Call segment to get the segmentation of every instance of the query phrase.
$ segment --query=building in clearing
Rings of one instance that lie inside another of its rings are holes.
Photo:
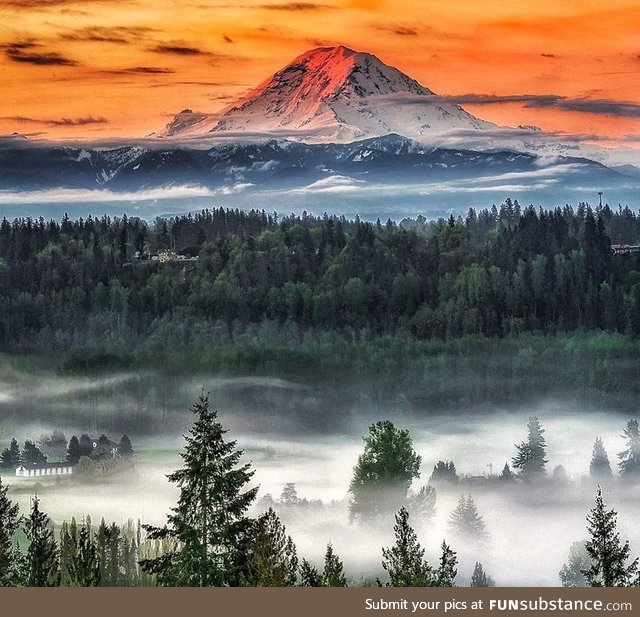
[[[50,476],[71,475],[73,472],[73,466],[67,462],[58,462],[56,463],[24,464],[22,464],[16,468],[16,476],[28,478]]]

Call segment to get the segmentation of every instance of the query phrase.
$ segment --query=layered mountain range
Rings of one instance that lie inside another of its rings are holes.
[[[551,161],[544,161],[535,155],[510,151],[485,152],[427,147],[399,135],[392,134],[345,144],[307,144],[293,141],[271,140],[259,143],[222,143],[207,149],[176,148],[166,149],[131,147],[113,149],[47,148],[0,149],[0,189],[40,190],[61,187],[88,189],[107,188],[113,191],[133,191],[156,186],[195,184],[210,188],[235,187],[266,189],[303,187],[330,178],[340,178],[361,186],[367,183],[394,185],[405,183],[438,182],[486,177],[491,178],[544,177],[548,181],[561,180],[570,185],[589,181],[610,182],[623,179],[622,175],[597,162],[577,157],[556,157]]]

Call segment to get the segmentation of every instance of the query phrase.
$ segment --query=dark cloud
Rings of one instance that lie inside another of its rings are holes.
[[[26,41],[17,41],[6,43],[0,44],[0,48],[9,49],[15,49],[20,50],[33,48],[39,46],[35,40],[28,40]]]
[[[95,4],[100,3],[105,4],[109,3],[114,4],[119,0],[3,0],[2,5],[9,8],[29,10],[50,9],[50,8],[58,10],[65,5],[74,6],[72,5]],[[66,11],[68,9],[62,9]]]
[[[572,98],[551,94],[530,94],[496,95],[470,93],[472,94],[423,96],[419,95],[404,96],[388,95],[380,96],[380,100],[398,103],[423,105],[444,103],[485,105],[490,104],[518,103],[527,108],[552,108],[566,111],[588,113],[618,117],[640,118],[640,103],[628,101],[619,101],[607,99]]]
[[[42,66],[49,66],[53,65],[60,66],[76,66],[78,63],[56,52],[40,51],[34,51],[33,48],[37,46],[33,44],[20,44],[7,47],[5,53],[8,58],[15,62],[25,63]]]
[[[390,28],[387,30],[393,34],[401,36],[417,36],[419,32],[415,29],[410,27],[399,26],[401,27]]]
[[[540,55],[541,57],[553,59],[559,57],[555,54],[549,53],[541,53]]]
[[[103,117],[95,117],[91,116],[75,118],[47,119],[40,119],[22,116],[8,116],[0,118],[0,119],[6,121],[12,121],[22,123],[38,124],[56,127],[61,126],[69,127],[70,126],[83,126],[93,124],[101,124],[108,123],[107,119]]]
[[[66,41],[77,41],[106,42],[122,44],[126,44],[137,41],[146,36],[157,31],[153,29],[145,27],[135,27],[118,26],[114,27],[88,27],[75,30],[63,34],[59,37]]]
[[[230,44],[234,43],[233,39],[226,35],[223,36],[223,41]]]
[[[179,45],[160,44],[150,49],[150,51],[158,53],[180,55],[190,56],[199,55],[207,55],[207,52],[195,47]]]
[[[607,99],[571,99],[558,96],[556,101],[545,100],[537,101],[535,99],[526,103],[524,107],[551,107],[569,111],[597,114],[618,117],[640,118],[640,103],[624,101],[618,101]]]
[[[109,70],[104,72],[112,74],[171,74],[175,72],[173,69],[166,67],[144,66],[138,66],[136,67],[131,67],[120,69]]]
[[[213,87],[249,87],[249,84],[244,84],[229,82],[201,81],[168,81],[168,80],[152,84],[148,87],[159,88],[172,88],[178,85],[192,86]]]
[[[258,8],[277,11],[292,11],[296,12],[305,11],[310,11],[335,8],[328,5],[309,2],[287,2],[289,3],[273,4],[266,4],[258,5]]]

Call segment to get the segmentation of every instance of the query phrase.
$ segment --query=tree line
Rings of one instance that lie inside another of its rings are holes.
[[[11,469],[21,465],[32,466],[47,463],[51,458],[51,462],[66,462],[72,465],[76,465],[82,457],[97,459],[113,456],[115,450],[120,458],[130,458],[135,454],[129,437],[124,433],[118,443],[112,442],[104,433],[94,442],[87,433],[83,433],[79,438],[74,434],[69,441],[61,430],[55,430],[50,434],[42,434],[37,443],[30,439],[26,439],[21,449],[15,436],[7,447],[0,453],[0,468]]]
[[[181,329],[183,339],[193,342],[205,323],[238,330],[262,323],[293,324],[304,330],[332,331],[360,339],[387,336],[446,339],[472,334],[498,337],[521,332],[566,333],[579,329],[602,329],[636,338],[640,332],[640,253],[613,255],[610,245],[640,240],[640,216],[626,208],[578,206],[539,211],[508,200],[499,208],[471,210],[465,218],[372,223],[332,216],[280,216],[263,212],[215,209],[153,222],[129,217],[51,221],[29,219],[3,220],[0,226],[0,347],[6,350],[57,350],[95,343],[125,346],[153,339],[160,349],[167,347],[171,332]],[[171,247],[182,254],[199,256],[197,263],[164,263],[136,259],[136,255]]]

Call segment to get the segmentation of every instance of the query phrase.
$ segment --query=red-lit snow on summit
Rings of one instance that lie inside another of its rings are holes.
[[[186,110],[177,115],[160,137],[192,137],[224,132],[239,133],[279,133],[306,141],[326,141],[349,142],[359,139],[395,133],[416,139],[462,129],[478,130],[496,128],[493,124],[476,118],[454,103],[443,102],[431,91],[397,69],[387,65],[371,54],[354,51],[343,46],[318,48],[304,53],[238,101],[214,115],[199,114]]]

